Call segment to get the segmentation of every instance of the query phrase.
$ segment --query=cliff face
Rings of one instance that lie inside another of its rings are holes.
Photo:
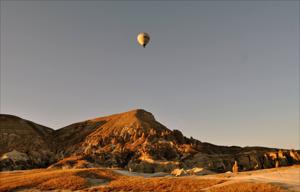
[[[155,120],[154,116],[150,113],[140,109],[114,115],[89,120],[73,124],[55,131],[45,127],[39,127],[38,131],[28,132],[37,139],[33,143],[41,143],[38,148],[27,144],[23,148],[12,140],[8,142],[1,142],[1,155],[14,150],[23,153],[33,151],[47,151],[56,162],[50,166],[58,168],[87,167],[100,166],[125,168],[132,171],[145,172],[154,172],[165,171],[169,172],[176,168],[187,168],[200,167],[215,171],[221,172],[230,171],[236,160],[240,170],[248,170],[265,168],[295,164],[300,162],[300,157],[297,151],[281,150],[258,147],[246,147],[248,148],[234,147],[218,146],[207,143],[203,143],[195,139],[184,137],[180,131],[169,129]],[[1,120],[1,131],[8,132],[15,130],[17,126],[10,126],[11,123],[7,123]],[[21,130],[29,130],[25,125]],[[7,134],[1,137],[8,138]],[[38,125],[32,124],[30,125],[35,127]],[[40,167],[39,163],[34,166]],[[9,121],[16,121],[16,119],[12,119]]]

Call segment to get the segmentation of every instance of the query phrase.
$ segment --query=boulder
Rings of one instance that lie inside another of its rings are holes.
[[[187,172],[183,169],[179,169],[178,168],[174,169],[171,173],[173,175],[177,177],[178,176],[182,176],[187,175]]]

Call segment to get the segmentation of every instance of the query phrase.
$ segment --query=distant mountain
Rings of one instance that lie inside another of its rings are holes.
[[[119,167],[138,172],[157,172],[164,171],[169,172],[177,168],[186,168],[201,167],[212,171],[223,172],[231,170],[236,160],[239,170],[249,170],[289,165],[300,163],[300,159],[299,152],[294,150],[280,150],[272,148],[256,147],[234,147],[219,146],[199,141],[195,139],[186,137],[178,130],[171,130],[156,121],[152,114],[142,109],[138,109],[127,112],[89,120],[73,124],[58,130],[51,129],[14,116],[6,115],[0,115],[0,142],[1,170],[24,169],[29,169],[35,167],[44,167],[51,164],[50,168],[76,168],[101,166],[108,167]]]

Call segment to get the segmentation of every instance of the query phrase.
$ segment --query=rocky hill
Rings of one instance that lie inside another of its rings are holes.
[[[53,142],[53,136],[54,130],[44,126],[39,125],[30,121],[25,120],[15,116],[2,114],[0,116],[0,153],[1,159],[0,168],[9,170],[14,169],[28,169],[36,167],[45,167],[56,161],[55,154],[55,146]]]
[[[300,157],[298,152],[293,150],[282,150],[259,147],[248,147],[244,148],[235,146],[233,147],[219,146],[207,143],[201,142],[195,139],[186,137],[178,130],[171,130],[156,121],[152,114],[144,110],[139,109],[123,113],[89,120],[73,124],[58,130],[53,130],[13,116],[4,115],[0,115],[1,131],[0,153],[1,157],[0,165],[2,170],[23,168],[42,167],[53,163],[50,168],[94,167],[97,166],[126,168],[131,171],[144,172],[158,172],[163,171],[170,172],[177,168],[183,168],[187,169],[199,167],[218,172],[223,172],[231,170],[236,160],[239,170],[249,170],[289,165],[300,162]],[[30,160],[30,166],[26,163],[20,167],[14,165],[22,164],[22,160],[16,161],[10,156],[18,156],[18,155]],[[18,139],[12,139],[14,133]],[[9,156],[9,153],[15,154]]]

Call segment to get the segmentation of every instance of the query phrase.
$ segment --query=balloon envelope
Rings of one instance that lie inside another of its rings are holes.
[[[137,37],[137,40],[140,45],[144,47],[149,43],[150,39],[150,37],[148,33],[142,32],[144,33],[139,33]]]

